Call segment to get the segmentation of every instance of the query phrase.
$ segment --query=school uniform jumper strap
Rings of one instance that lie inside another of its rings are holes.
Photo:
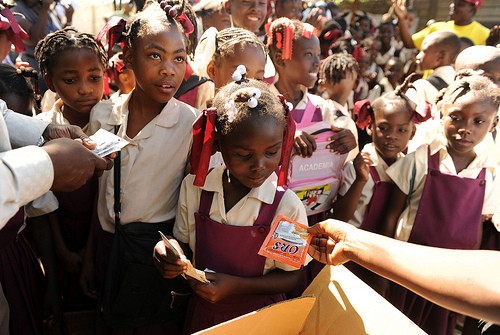
[[[382,233],[384,226],[383,227],[388,202],[394,188],[394,183],[381,181],[380,177],[375,166],[370,166],[370,174],[374,182],[374,187],[372,196],[366,210],[363,221],[360,227],[365,230],[377,233]]]
[[[440,160],[439,151],[431,156],[429,150],[428,157],[428,171],[423,191],[410,237],[409,242],[436,247],[463,249],[477,249],[480,241],[482,208],[484,201],[486,183],[485,179],[486,169],[482,169],[477,178],[467,178],[443,173],[439,170]]]
[[[308,101],[305,110],[297,109],[292,109],[292,116],[296,122],[298,130],[300,128],[306,127],[316,122],[323,121],[322,112],[320,108],[313,103],[313,99],[308,92]]]

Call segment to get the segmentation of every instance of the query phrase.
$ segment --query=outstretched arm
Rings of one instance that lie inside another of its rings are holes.
[[[309,232],[315,235],[308,252],[316,259],[326,264],[338,265],[351,260],[411,290],[429,300],[446,308],[478,318],[482,318],[495,322],[500,322],[500,277],[495,269],[500,269],[500,252],[496,251],[470,250],[455,250],[426,247],[396,240],[358,229],[346,223],[336,220],[327,220],[309,228]]]
[[[392,0],[393,8],[394,8],[394,12],[398,18],[398,26],[400,34],[401,39],[405,47],[410,49],[412,48],[416,48],[413,41],[410,31],[409,31],[405,21],[405,17],[407,13],[406,9],[404,4],[398,4],[398,0]]]

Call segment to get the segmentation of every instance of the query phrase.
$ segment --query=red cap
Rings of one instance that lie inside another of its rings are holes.
[[[468,3],[469,3],[473,4],[476,8],[477,11],[482,5],[483,4],[483,0],[462,0],[464,1]]]

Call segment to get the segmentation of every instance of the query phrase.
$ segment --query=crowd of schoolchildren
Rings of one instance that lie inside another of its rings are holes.
[[[410,32],[415,11],[394,0],[390,12],[377,20],[362,11],[342,12],[335,4],[320,2],[305,7],[300,0],[205,0],[192,6],[185,0],[149,0],[130,18],[111,17],[96,37],[66,25],[40,38],[39,20],[45,19],[47,2],[18,1],[37,17],[32,23],[28,14],[19,23],[6,5],[1,4],[0,56],[5,59],[12,43],[16,51],[31,50],[39,73],[23,64],[0,64],[0,97],[12,110],[57,124],[79,125],[89,136],[102,128],[130,142],[116,157],[113,168],[73,193],[48,193],[23,208],[0,232],[0,283],[8,302],[10,334],[42,334],[42,328],[64,327],[64,311],[96,308],[96,334],[191,334],[282,300],[299,296],[323,267],[313,259],[300,269],[257,254],[278,214],[309,226],[330,217],[340,219],[363,229],[413,243],[443,248],[500,250],[500,198],[498,116],[500,101],[500,48],[483,45],[499,38],[499,27],[489,30],[472,19],[483,1],[453,0],[455,24],[467,14],[471,30],[446,29],[444,22],[433,23],[412,38]],[[430,334],[454,334],[457,315],[351,264],[349,268]],[[183,276],[188,258],[197,269],[206,271],[207,284]],[[168,237],[181,256],[168,252],[158,232]],[[41,102],[44,85],[49,89]],[[463,334],[476,334],[472,327]]]

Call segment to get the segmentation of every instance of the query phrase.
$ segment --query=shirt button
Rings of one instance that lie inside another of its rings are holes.
[[[258,229],[260,233],[263,233],[267,230],[263,227],[259,227],[259,229]]]

